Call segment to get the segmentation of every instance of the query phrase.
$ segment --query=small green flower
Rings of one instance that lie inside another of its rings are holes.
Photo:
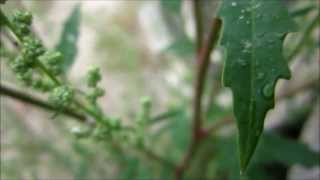
[[[112,137],[112,133],[111,133],[110,129],[109,129],[106,127],[100,124],[98,124],[96,128],[93,131],[92,136],[97,140],[104,140],[108,139]]]
[[[26,11],[16,11],[13,15],[13,21],[16,22],[28,25],[30,26],[32,22],[32,14],[30,12]]]
[[[66,86],[61,86],[54,88],[51,93],[49,97],[49,101],[52,102],[53,105],[57,107],[66,107],[72,102],[74,94],[74,91],[68,87]]]
[[[14,60],[10,62],[10,66],[12,70],[16,73],[23,73],[27,72],[30,68],[22,56],[18,56],[18,57],[14,59]]]
[[[120,130],[122,125],[120,119],[118,118],[110,118],[109,120],[110,128],[113,130]]]
[[[22,81],[24,85],[29,86],[32,84],[33,80],[33,74],[32,70],[27,70],[29,71],[17,73],[16,76],[18,80]]]
[[[90,87],[96,87],[98,82],[102,79],[101,78],[100,69],[98,67],[94,66],[93,66],[91,67],[90,67],[88,72],[87,75],[87,85]]]
[[[30,30],[29,26],[28,26],[24,24],[19,24],[15,25],[15,26],[18,34],[22,36],[26,36],[30,34]]]
[[[45,49],[42,44],[40,40],[33,38],[35,37],[29,36],[27,36],[23,38],[23,44],[22,55],[27,61],[31,63],[35,61],[38,57],[44,54],[46,50]]]
[[[62,67],[63,57],[62,53],[58,51],[47,51],[41,56],[39,58],[40,61],[45,64],[46,67],[51,70],[51,72],[55,74],[55,75],[59,75],[62,71]]]
[[[145,109],[146,110],[151,108],[151,98],[146,96],[147,97],[142,97],[140,101],[141,104],[144,110]]]
[[[137,122],[139,126],[144,126],[144,125],[150,118],[151,105],[151,101],[150,97],[142,97],[140,101],[141,107],[141,109],[139,113],[137,118]]]
[[[16,11],[13,16],[12,22],[13,26],[18,34],[23,37],[29,35],[30,33],[30,26],[32,22],[32,16],[30,12],[28,12]]]
[[[91,102],[95,103],[99,97],[102,97],[105,93],[104,89],[97,87],[93,88],[88,94],[87,97]]]
[[[40,91],[45,92],[47,92],[54,87],[54,86],[53,82],[47,79],[45,79],[39,78],[41,79],[33,80],[32,83],[32,88],[33,88]]]

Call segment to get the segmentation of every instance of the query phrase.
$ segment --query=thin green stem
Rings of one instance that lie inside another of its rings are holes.
[[[39,69],[45,73],[50,79],[51,80],[55,83],[56,86],[61,86],[62,84],[47,68],[42,64],[44,63],[42,63],[38,60],[36,61],[38,68],[39,66]]]
[[[43,63],[37,59],[36,62],[37,67],[51,80],[55,83],[56,86],[60,86],[63,84],[55,75],[51,73],[49,69],[47,69]],[[76,100],[74,100],[73,103],[83,111],[87,113],[93,117],[94,119],[98,120],[98,121],[102,119],[101,116],[101,114],[99,114],[82,104]],[[8,18],[3,14],[1,10],[0,11],[0,16],[4,23],[15,35],[19,40],[20,46],[22,43],[22,37],[16,32],[14,27]],[[93,104],[92,106],[94,107]],[[2,22],[1,23],[2,25]]]
[[[0,8],[0,22],[1,20],[0,24],[2,27],[2,24],[7,26],[14,34],[19,40],[21,43],[22,41],[22,37],[20,36],[19,35],[17,31],[16,30],[13,25],[7,17],[7,15],[6,17]]]
[[[4,85],[0,84],[0,94],[3,95],[10,97],[23,102],[48,110],[52,111],[56,111],[57,109],[48,103],[31,95],[19,91]],[[83,122],[86,120],[85,116],[69,108],[66,108],[61,112],[66,115],[74,118],[82,122]]]

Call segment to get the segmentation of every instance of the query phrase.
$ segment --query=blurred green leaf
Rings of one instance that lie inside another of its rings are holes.
[[[161,6],[166,9],[170,11],[172,13],[180,14],[178,13],[180,13],[180,9],[182,4],[182,0],[161,0],[160,3],[161,1]]]
[[[306,145],[296,141],[289,139],[273,134],[264,134],[261,141],[261,145],[258,148],[257,153],[257,157],[254,161],[257,163],[279,162],[286,165],[290,165],[299,164],[308,167],[319,165],[320,159],[320,154],[313,151]]]
[[[62,33],[60,37],[60,40],[56,47],[57,50],[61,52],[64,56],[64,61],[62,67],[63,71],[66,73],[74,63],[77,53],[77,44],[79,33],[80,25],[81,13],[80,4],[77,4],[74,8],[72,12],[66,21],[64,25]]]
[[[269,133],[262,134],[262,136],[255,155],[249,168],[247,172],[250,180],[259,179],[263,177],[267,177],[268,171],[262,167],[269,164],[279,163],[288,167],[292,165],[298,164],[306,167],[310,167],[319,165],[319,154],[313,151],[305,145],[297,141],[285,138],[278,135]],[[218,137],[214,139],[216,149],[214,149],[215,155],[214,161],[210,162],[209,167],[216,167],[217,169],[215,175],[219,177],[218,180],[224,174],[231,179],[235,179],[239,178],[239,164],[237,158],[237,141],[235,137],[231,137],[227,138],[223,137]]]
[[[171,109],[165,112],[159,114],[152,118],[151,119],[149,122],[151,124],[153,124],[161,122],[165,120],[170,119],[179,115],[183,110],[180,108],[174,108],[172,109]]]
[[[192,58],[194,55],[195,50],[195,46],[194,42],[191,41],[188,37],[184,36],[182,37],[177,39],[171,44],[166,48],[162,51],[164,52],[168,52],[173,53],[178,56],[184,58]]]
[[[294,10],[290,13],[292,17],[294,17],[303,16],[316,9],[317,8],[315,4],[311,4],[301,7],[298,8]]]
[[[183,111],[178,115],[172,118],[171,125],[170,133],[173,143],[174,144],[176,148],[182,152],[187,148],[188,143],[191,136],[190,134],[191,132],[187,130],[189,128],[190,122],[186,111],[187,110]]]
[[[180,12],[180,11],[182,3],[182,0],[161,0],[160,3],[161,10],[163,17],[168,29],[174,38],[179,38],[185,36],[183,19]]]

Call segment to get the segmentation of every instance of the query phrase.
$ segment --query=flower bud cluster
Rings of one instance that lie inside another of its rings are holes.
[[[16,11],[13,16],[12,21],[12,23],[15,29],[15,32],[20,36],[25,36],[30,34],[30,26],[32,22],[32,16],[30,12]]]
[[[74,91],[70,88],[66,86],[57,86],[59,87],[55,87],[51,92],[50,97],[49,95],[49,100],[55,107],[60,108],[64,108],[71,104],[72,101],[74,96]]]
[[[61,52],[57,51],[48,51],[43,54],[43,55],[39,57],[39,60],[55,75],[60,75],[62,72],[62,68],[61,64],[63,63],[63,56]]]
[[[54,88],[54,84],[41,73],[37,73],[34,69],[40,64],[41,64],[50,71],[51,74],[56,75],[61,74],[61,66],[63,59],[61,53],[56,51],[47,51],[40,40],[33,36],[30,32],[30,26],[32,22],[32,16],[30,12],[20,11],[16,11],[13,16],[11,23],[16,34],[21,41],[21,54],[16,58],[12,61],[10,61],[10,66],[15,73],[18,79],[22,81],[25,85],[33,87],[33,88],[41,91],[46,92],[53,88]]]
[[[87,95],[88,100],[93,103],[96,103],[98,98],[103,96],[105,93],[105,91],[101,88],[97,86],[99,82],[100,82],[102,78],[101,77],[100,69],[98,67],[94,66],[90,67],[87,73],[86,78],[87,85],[90,89],[88,94]]]
[[[138,114],[135,126],[134,143],[135,144],[140,147],[143,147],[145,143],[145,130],[147,123],[150,119],[151,107],[151,99],[148,97],[142,97],[140,101],[141,110],[140,111]]]

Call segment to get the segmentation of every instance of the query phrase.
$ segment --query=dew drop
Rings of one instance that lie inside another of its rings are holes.
[[[263,16],[261,14],[257,14],[256,18],[257,17],[259,19]]]
[[[271,83],[267,84],[263,87],[263,96],[265,96],[267,98],[271,98],[273,94],[273,84]]]
[[[245,18],[243,17],[245,16],[240,16],[239,18],[240,20]]]
[[[269,44],[273,44],[274,42],[274,40],[270,39],[268,41]]]
[[[241,66],[245,67],[243,66],[247,66],[247,62],[245,60],[241,59],[240,58],[238,62]]]
[[[257,76],[258,80],[260,80],[264,78],[264,73],[260,72],[260,74],[259,72]]]
[[[261,33],[260,34],[259,32],[258,37],[260,37],[260,38],[264,36],[266,34],[263,32]]]
[[[234,7],[238,5],[237,4],[236,2],[232,2],[231,5],[232,6]]]

